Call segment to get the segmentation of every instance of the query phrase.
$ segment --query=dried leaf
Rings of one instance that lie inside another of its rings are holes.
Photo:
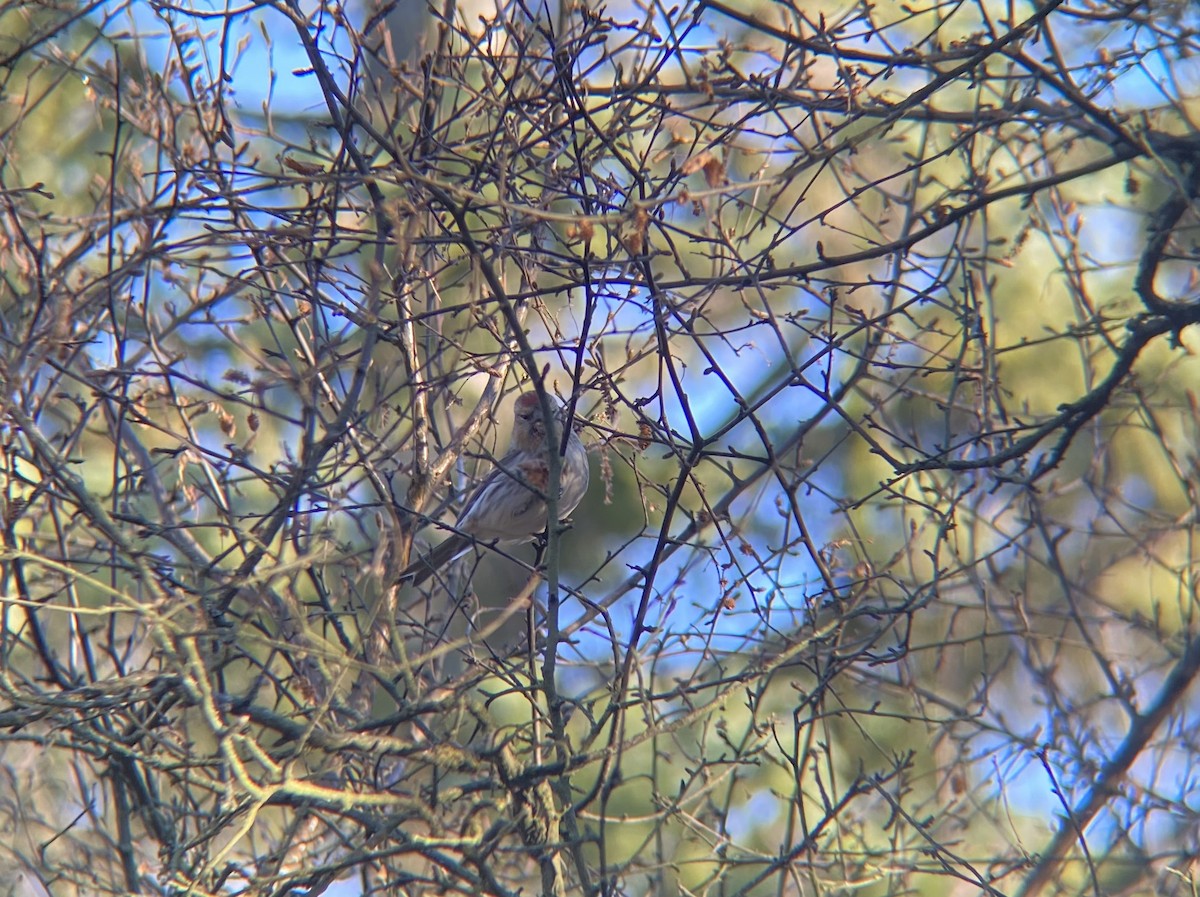
[[[704,165],[703,169],[706,182],[710,188],[716,188],[722,185],[725,180],[725,165],[723,160],[713,157]]]
[[[306,176],[315,176],[324,173],[324,169],[322,166],[309,163],[305,163],[285,155],[282,159],[282,164],[287,168],[293,171]]]
[[[714,159],[712,152],[708,150],[704,150],[686,160],[681,167],[681,173],[685,175],[689,175],[706,168]]]

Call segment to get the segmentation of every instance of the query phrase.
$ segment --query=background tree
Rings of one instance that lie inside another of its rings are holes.
[[[1197,848],[1198,468],[1196,196],[1200,175],[1197,7],[1169,2],[680,3],[410,5],[0,2],[0,524],[0,846],[9,894],[925,894],[1193,894]],[[561,394],[592,452],[592,489],[568,530],[551,530],[543,551],[494,552],[420,591],[394,584],[397,570],[444,527],[505,444],[512,396],[531,387]]]

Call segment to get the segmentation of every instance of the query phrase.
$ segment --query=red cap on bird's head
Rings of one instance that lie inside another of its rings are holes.
[[[515,399],[514,410],[516,414],[523,415],[527,415],[532,411],[540,407],[540,402],[537,393],[533,391],[529,391],[522,394]]]

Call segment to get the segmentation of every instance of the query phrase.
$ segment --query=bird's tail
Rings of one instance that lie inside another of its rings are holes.
[[[411,582],[415,586],[419,586],[436,573],[445,569],[456,558],[467,550],[473,543],[472,538],[458,534],[454,534],[427,553],[418,558],[402,571],[398,578],[399,583]]]

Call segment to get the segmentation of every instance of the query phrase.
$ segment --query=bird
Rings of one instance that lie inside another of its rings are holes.
[[[429,552],[408,565],[398,578],[398,582],[419,585],[478,544],[515,545],[531,541],[548,527],[546,497],[550,482],[549,451],[559,451],[566,409],[555,396],[547,395],[554,412],[555,426],[549,435],[538,392],[527,391],[516,398],[510,448],[470,496],[458,516],[453,534]],[[571,431],[560,467],[557,513],[560,520],[568,516],[580,503],[588,489],[590,473],[586,449],[576,433]]]

